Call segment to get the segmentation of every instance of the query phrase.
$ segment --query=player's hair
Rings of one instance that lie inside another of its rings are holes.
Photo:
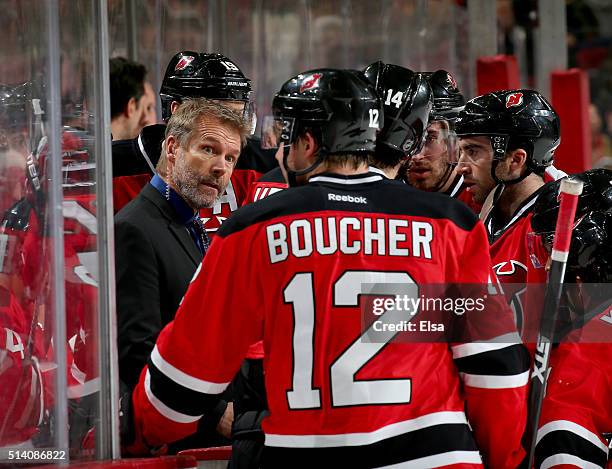
[[[147,71],[146,66],[122,57],[110,58],[110,86],[111,108],[111,119],[113,119],[122,113],[132,97],[138,102],[145,92],[144,84]]]
[[[182,103],[172,115],[168,123],[165,136],[173,135],[177,140],[181,147],[187,146],[191,139],[199,121],[203,118],[210,118],[215,119],[237,131],[240,135],[241,145],[245,144],[246,138],[250,132],[250,127],[241,114],[235,111],[223,104],[203,98],[192,98]],[[165,155],[165,151],[163,151],[161,156]]]

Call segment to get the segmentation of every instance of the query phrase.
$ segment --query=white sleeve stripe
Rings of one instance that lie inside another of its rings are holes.
[[[95,378],[93,379],[79,384],[68,386],[67,395],[69,399],[74,399],[81,398],[85,396],[90,395],[100,390],[100,378]]]
[[[167,406],[154,395],[150,387],[150,374],[147,368],[144,384],[145,392],[149,401],[156,410],[163,416],[168,419],[178,423],[185,423],[183,424],[192,423],[197,421],[204,415],[192,416],[176,411]]]
[[[480,375],[465,373],[460,373],[463,382],[467,385],[473,387],[489,389],[494,389],[515,388],[527,385],[529,376],[529,369],[523,373],[514,375],[503,376],[493,375]]]
[[[210,394],[220,394],[226,389],[230,382],[222,383],[218,383],[206,381],[189,375],[175,367],[163,359],[156,346],[155,346],[151,355],[151,359],[156,368],[162,373],[176,383],[184,387],[201,393]]]
[[[462,358],[468,356],[491,351],[498,350],[520,344],[522,343],[520,337],[517,332],[513,332],[499,336],[487,341],[483,341],[473,342],[457,345],[451,347],[454,359]]]
[[[573,422],[565,420],[559,420],[555,421],[552,421],[542,426],[538,431],[536,442],[536,444],[545,436],[550,433],[556,431],[565,431],[570,432],[588,441],[603,451],[608,455],[608,447],[600,440],[596,434],[581,426]]]
[[[562,453],[548,457],[544,460],[540,466],[540,469],[548,469],[557,466],[566,465],[570,465],[578,467],[582,469],[605,469],[601,466],[582,459],[573,455]]]

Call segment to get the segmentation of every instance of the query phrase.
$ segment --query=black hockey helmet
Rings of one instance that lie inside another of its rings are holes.
[[[377,158],[384,158],[386,153],[391,153],[388,157],[398,153],[402,156],[412,156],[420,151],[424,143],[429,114],[433,105],[433,98],[432,91],[425,76],[398,65],[388,64],[378,61],[368,66],[364,72],[369,81],[374,85],[383,104],[385,120],[384,125],[377,138]]]
[[[607,258],[603,259],[603,246],[599,246],[599,240],[604,239],[608,244],[612,242],[612,170],[596,169],[570,176],[583,182],[583,191],[579,198],[575,219],[575,224],[567,269],[572,275],[581,277],[583,281],[602,282],[612,281],[612,244],[608,248]],[[548,183],[542,188],[534,205],[531,223],[534,233],[542,239],[543,243],[550,251],[554,238],[554,234],[559,208],[559,191],[561,180]],[[606,272],[609,280],[592,278],[586,271],[597,260],[590,253],[596,249],[600,251],[603,269],[600,273]],[[546,260],[538,259],[533,259],[533,252],[532,259],[535,265],[544,265]]]
[[[583,190],[579,198],[576,213],[576,220],[589,211],[595,211],[612,209],[612,171],[610,170],[599,168],[570,176],[583,182]],[[560,180],[556,180],[548,183],[541,189],[533,208],[534,214],[532,220],[532,225],[535,231],[544,232],[548,231],[553,233],[555,226],[559,205],[559,196]]]
[[[585,215],[576,226],[573,233],[567,267],[567,279],[571,284],[578,276],[583,282],[598,283],[612,283],[612,211],[592,211]]]
[[[268,149],[285,144],[284,165],[290,179],[289,184],[294,185],[296,176],[306,174],[314,169],[329,155],[346,153],[355,154],[368,154],[374,152],[377,132],[383,123],[383,112],[375,90],[361,72],[350,70],[328,69],[318,69],[302,73],[284,83],[274,98],[272,106],[273,118],[271,125],[264,124],[262,141]],[[289,147],[305,130],[310,130],[317,139],[320,145],[317,162],[309,168],[298,172],[290,171],[286,163]]]
[[[433,95],[433,107],[430,116],[430,121],[439,120],[445,120],[453,123],[457,118],[465,103],[464,97],[459,90],[455,79],[450,73],[441,69],[434,72],[424,72],[423,74],[427,79],[432,89]]]
[[[190,51],[181,51],[173,56],[167,67],[160,90],[160,97],[162,105],[162,118],[166,121],[170,118],[172,101],[182,102],[183,99],[200,97],[219,100],[233,100],[245,102],[245,109],[250,101],[252,89],[250,79],[246,78],[237,65],[230,59],[222,54],[212,53],[201,53]]]
[[[467,102],[464,108],[460,113],[455,125],[456,134],[460,137],[479,136],[489,136],[494,153],[491,173],[495,182],[506,184],[519,182],[532,172],[540,174],[553,163],[554,152],[560,142],[560,119],[548,101],[539,93],[533,90],[519,89],[492,92],[475,98]],[[527,171],[520,178],[510,181],[500,181],[495,174],[497,163],[505,158],[506,150],[523,148],[527,154]]]

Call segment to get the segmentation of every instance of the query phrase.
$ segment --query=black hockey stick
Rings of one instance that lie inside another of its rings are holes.
[[[531,468],[534,462],[535,448],[539,421],[549,372],[548,367],[551,349],[553,343],[560,299],[570,245],[575,215],[579,197],[582,192],[583,182],[567,178],[561,181],[559,192],[560,202],[555,231],[551,259],[551,263],[545,296],[543,312],[538,336],[534,363],[531,375],[531,386],[529,398],[529,415],[527,425],[529,440],[528,452],[529,456],[527,468]]]

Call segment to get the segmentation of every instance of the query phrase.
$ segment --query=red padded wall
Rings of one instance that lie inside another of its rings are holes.
[[[520,87],[520,82],[518,65],[515,57],[507,55],[495,55],[497,56],[481,57],[477,60],[477,94],[481,95],[489,92],[508,89],[515,89]]]
[[[592,165],[591,156],[591,139],[589,113],[590,94],[588,77],[585,71],[577,69],[555,71],[551,75],[551,103],[561,118],[561,143],[555,154],[555,166],[568,173],[577,173],[590,169]]]

